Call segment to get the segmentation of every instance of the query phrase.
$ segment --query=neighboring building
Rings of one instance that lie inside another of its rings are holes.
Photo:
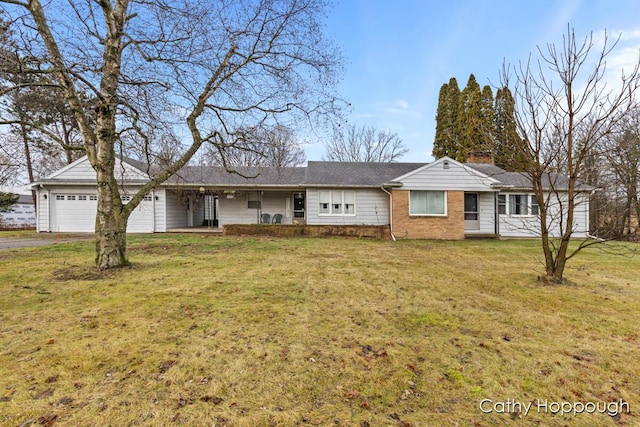
[[[34,204],[32,194],[19,194],[19,200],[12,206],[8,212],[0,212],[0,228],[5,229],[36,228],[36,210]]]
[[[531,237],[539,234],[538,205],[524,174],[506,172],[481,158],[470,156],[475,163],[463,164],[446,157],[429,163],[310,162],[304,167],[266,168],[238,168],[237,173],[230,173],[220,167],[188,166],[147,195],[130,216],[127,232],[163,232],[186,227],[221,227],[228,224],[250,224],[273,220],[274,216],[283,224],[336,225],[366,225],[389,226],[396,238],[459,239],[474,236],[494,236]],[[39,202],[37,230],[41,232],[93,232],[97,205],[95,172],[84,157],[34,184]],[[125,202],[148,178],[145,165],[124,158],[117,166],[122,184],[122,197]],[[588,231],[589,187],[581,187],[576,206],[574,234],[586,238]],[[552,177],[555,188],[562,185],[561,177]]]

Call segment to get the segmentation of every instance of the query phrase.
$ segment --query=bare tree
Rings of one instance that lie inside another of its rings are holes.
[[[381,130],[377,130],[372,126],[364,126],[349,125],[345,126],[339,126],[334,128],[333,137],[327,145],[324,159],[330,161],[361,162],[392,162],[397,161],[409,151],[404,145],[402,139],[395,133]]]
[[[574,246],[570,246],[574,229],[575,211],[577,204],[583,202],[579,185],[590,155],[598,142],[612,133],[628,111],[634,107],[634,95],[638,87],[638,63],[627,75],[623,75],[618,89],[613,89],[605,83],[606,60],[617,42],[611,42],[606,34],[601,47],[597,48],[592,34],[581,41],[577,39],[573,30],[568,29],[560,49],[551,44],[537,50],[540,58],[536,61],[530,59],[516,67],[505,67],[502,74],[503,83],[508,86],[512,71],[515,76],[513,88],[516,102],[516,120],[519,133],[526,143],[526,158],[532,159],[524,164],[524,171],[529,178],[539,205],[539,215],[542,247],[545,261],[546,280],[555,283],[563,282],[566,263],[582,249],[594,243],[586,239]]]
[[[602,140],[599,147],[602,153],[601,167],[607,185],[601,185],[601,193],[607,197],[604,211],[597,212],[602,220],[599,232],[606,237],[620,238],[633,238],[638,231],[638,226],[637,222],[640,217],[640,201],[638,195],[640,183],[640,119],[638,111],[633,111],[626,120],[620,124],[617,132],[609,137]]]
[[[242,133],[236,131],[235,138],[227,139],[230,143],[224,146],[208,147],[203,156],[205,163],[212,165],[225,166],[232,169],[241,166],[265,166],[278,168],[301,165],[305,162],[306,156],[301,141],[297,139],[294,131],[289,127],[281,125],[265,126],[258,129],[249,129]]]
[[[338,99],[333,92],[341,63],[340,55],[323,37],[320,21],[326,5],[324,0],[223,0],[214,2],[197,0],[187,2],[118,0],[66,2],[55,0],[43,4],[40,0],[2,0],[2,4],[16,34],[15,40],[21,58],[46,57],[48,62],[37,68],[22,64],[13,72],[47,75],[54,82],[78,124],[87,156],[97,175],[98,203],[96,226],[96,266],[101,269],[127,265],[126,229],[129,216],[146,194],[184,166],[204,143],[224,148],[226,138],[236,131],[288,119],[296,123],[313,123],[311,119],[334,113]],[[122,203],[115,169],[117,148],[125,138],[149,144],[151,130],[177,130],[176,135],[185,135],[185,147],[175,161],[160,170],[126,203]],[[82,100],[84,92],[96,98],[96,106],[89,110]]]

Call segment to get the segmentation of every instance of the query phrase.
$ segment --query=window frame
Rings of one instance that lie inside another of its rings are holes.
[[[529,217],[538,216],[540,211],[535,194],[527,193],[504,193],[498,195],[498,215],[505,215],[511,217]],[[520,209],[521,213],[514,212],[516,205],[514,201],[516,197],[524,197],[525,206]],[[503,205],[500,200],[503,196],[506,203]],[[505,208],[505,213],[501,212],[501,208]]]
[[[498,203],[497,207],[499,216],[500,215],[507,215],[507,199],[506,194],[498,194]]]
[[[529,194],[519,194],[509,194],[509,202],[508,211],[510,216],[525,216],[529,215]],[[522,202],[524,199],[524,207]],[[518,200],[516,203],[516,199]]]
[[[444,217],[448,216],[448,192],[445,190],[409,190],[409,216],[416,217]],[[429,193],[442,193],[443,207],[443,213],[430,213],[426,212],[424,213],[420,213],[412,212],[412,193],[427,193],[427,197]]]
[[[540,212],[540,205],[538,200],[535,194],[531,194],[533,195],[530,195],[530,204],[529,202],[530,215],[534,216],[538,216]]]
[[[349,217],[356,217],[357,195],[355,190],[338,190],[332,189],[330,190],[318,190],[318,216]],[[350,195],[352,197],[346,197],[346,195]],[[347,203],[348,201],[352,201],[352,203]]]

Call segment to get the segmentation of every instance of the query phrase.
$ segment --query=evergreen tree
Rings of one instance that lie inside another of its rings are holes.
[[[482,91],[473,74],[468,79],[467,86],[462,90],[459,102],[458,113],[458,123],[459,141],[454,159],[463,162],[465,161],[468,153],[472,151],[476,151],[477,146],[482,137],[482,133],[480,129],[482,121],[481,105]]]
[[[459,134],[457,127],[458,125],[458,116],[457,118],[459,104],[460,92],[456,78],[451,78],[448,84],[443,84],[440,90],[436,119],[436,132],[433,147],[433,156],[436,158],[447,156],[454,158],[457,156],[457,149]]]
[[[495,133],[495,145],[493,150],[497,166],[509,171],[520,171],[524,170],[527,163],[528,156],[526,154],[525,144],[518,134],[515,119],[515,101],[508,87],[503,87],[497,91],[495,101],[494,113]]]
[[[19,197],[19,195],[14,194],[10,193],[0,192],[0,212],[6,212],[10,211],[11,207],[18,201]]]
[[[492,89],[489,85],[485,85],[482,89],[481,95],[479,125],[477,128],[478,134],[478,138],[476,145],[472,151],[477,151],[492,152],[495,146],[494,123],[494,101]]]

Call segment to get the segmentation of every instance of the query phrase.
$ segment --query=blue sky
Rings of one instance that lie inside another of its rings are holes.
[[[348,119],[350,123],[371,125],[398,134],[410,151],[402,161],[430,161],[435,127],[435,118],[439,88],[452,77],[456,78],[461,89],[465,86],[470,73],[474,74],[479,83],[497,85],[503,62],[514,64],[550,43],[560,45],[569,24],[580,39],[592,32],[599,36],[605,29],[612,35],[623,37],[610,61],[609,70],[619,75],[621,66],[637,60],[640,46],[640,1],[578,0],[555,1],[545,0],[482,1],[460,0],[337,0],[327,17],[326,35],[334,40],[343,51],[346,70],[338,91],[352,106]],[[307,148],[308,160],[319,160],[325,151],[319,142]]]

